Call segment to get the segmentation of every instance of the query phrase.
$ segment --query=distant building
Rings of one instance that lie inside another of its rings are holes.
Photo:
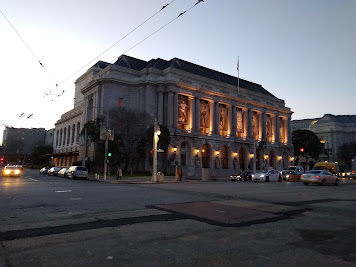
[[[45,143],[46,130],[43,128],[30,128],[32,129],[24,128],[18,128],[6,127],[3,133],[3,152],[5,156],[5,161],[13,163],[18,163],[25,164],[24,159],[31,155],[34,147],[37,145],[44,145]]]
[[[155,59],[145,61],[127,56],[122,56],[113,64],[99,61],[76,80],[74,108],[61,116],[55,125],[54,146],[56,165],[68,166],[74,161],[85,158],[94,159],[94,144],[86,148],[79,146],[79,136],[84,124],[106,114],[111,108],[121,106],[147,112],[157,119],[159,124],[167,127],[171,134],[171,142],[167,156],[173,167],[176,161],[184,169],[184,173],[200,175],[202,168],[209,169],[211,174],[220,175],[227,175],[242,169],[262,169],[268,166],[281,169],[289,165],[293,159],[293,147],[291,141],[290,119],[292,112],[285,105],[284,101],[274,96],[260,85],[241,79],[239,90],[237,86],[237,78],[176,58],[171,60]],[[149,164],[147,159],[145,163],[133,167],[135,171],[149,170]],[[260,141],[264,141],[264,146],[258,147]]]
[[[356,115],[336,115],[326,114],[321,118],[298,120],[292,120],[291,123],[292,131],[298,129],[306,129],[311,131],[315,133],[320,139],[324,146],[323,153],[320,155],[319,160],[338,161],[337,156],[338,150],[339,152],[339,147],[345,143],[353,142],[356,141]]]

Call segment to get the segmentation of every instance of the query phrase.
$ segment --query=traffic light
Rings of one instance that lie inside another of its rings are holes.
[[[304,148],[302,148],[304,147],[300,148],[300,152],[304,152]]]
[[[112,155],[112,153],[109,152],[108,155],[110,158]]]

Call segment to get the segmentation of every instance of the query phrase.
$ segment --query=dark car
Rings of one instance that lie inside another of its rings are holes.
[[[47,175],[52,176],[58,176],[58,172],[63,168],[60,167],[53,167],[49,169]]]
[[[252,174],[253,174],[255,173],[251,170],[246,170],[240,173],[241,174],[230,175],[230,180],[233,181],[243,181],[252,180]]]
[[[5,166],[2,172],[2,176],[20,176],[23,170],[22,166],[18,165],[7,165],[9,166]]]
[[[40,169],[39,173],[40,171],[40,174],[45,175],[46,175],[51,167],[42,167],[44,168]]]

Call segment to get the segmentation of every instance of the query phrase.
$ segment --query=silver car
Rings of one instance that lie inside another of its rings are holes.
[[[88,169],[86,167],[78,166],[71,166],[67,171],[67,177],[73,179],[87,179],[88,177]]]

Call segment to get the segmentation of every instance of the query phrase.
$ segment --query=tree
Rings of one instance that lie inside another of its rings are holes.
[[[307,163],[309,158],[317,159],[322,151],[322,144],[321,144],[319,139],[313,131],[307,130],[297,129],[292,132],[292,142],[294,146],[294,155],[296,159],[296,162],[298,162],[301,156],[305,157]]]
[[[35,147],[32,152],[32,163],[35,164],[48,164],[51,158],[51,154],[53,153],[53,147],[49,145],[39,145]]]
[[[170,133],[167,127],[160,125],[160,129],[161,133],[159,136],[159,140],[157,145],[158,149],[162,149],[164,150],[162,158],[165,165],[169,165],[171,163],[169,159],[167,159],[168,147],[170,143]],[[146,151],[153,148],[153,142],[154,126],[152,125],[146,132],[144,137],[140,140],[140,142],[137,147],[137,151],[141,158],[145,158],[146,156]],[[160,156],[161,154],[162,153],[157,154]]]
[[[147,129],[153,124],[153,117],[144,111],[130,109],[123,107],[117,107],[109,110],[109,127],[114,129],[115,139],[109,146],[110,149],[116,150],[116,154],[111,161],[118,163],[123,163],[125,172],[129,169],[132,174],[133,162],[137,162],[140,156],[137,152],[137,147],[140,143],[141,139],[144,138]]]
[[[99,117],[92,121],[88,121],[84,126],[81,132],[81,134],[85,134],[85,130],[86,132],[87,138],[89,138],[92,142],[97,143],[100,141],[100,128],[103,121],[104,121],[103,117]]]
[[[348,143],[345,143],[339,147],[338,155],[338,159],[341,164],[346,166],[347,169],[351,169],[351,161],[356,155],[356,142],[352,142]]]

